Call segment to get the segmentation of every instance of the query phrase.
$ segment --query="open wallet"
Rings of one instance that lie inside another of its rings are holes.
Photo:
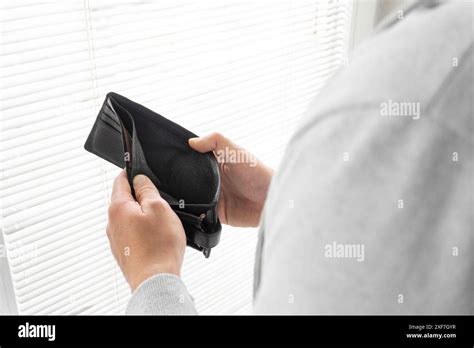
[[[122,168],[126,168],[127,177],[134,196],[132,180],[138,174],[143,174],[150,178],[158,189],[163,199],[167,201],[182,222],[185,232],[188,246],[203,252],[206,258],[209,257],[211,249],[217,245],[220,239],[221,225],[218,217],[217,208],[220,186],[219,168],[213,153],[200,153],[192,149],[188,144],[188,139],[197,135],[143,106],[115,93],[108,93],[85,144],[86,150]]]

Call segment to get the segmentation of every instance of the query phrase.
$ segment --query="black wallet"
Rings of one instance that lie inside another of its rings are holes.
[[[134,195],[132,180],[138,174],[143,174],[149,177],[158,189],[161,195],[170,205],[182,222],[186,235],[187,245],[203,252],[206,258],[210,256],[210,250],[218,244],[220,237],[221,225],[218,218],[217,205],[219,197],[220,181],[218,165],[212,152],[201,154],[188,146],[188,139],[197,135],[177,124],[135,102],[115,93],[108,93],[85,144],[86,150],[122,168],[126,168],[127,177]]]

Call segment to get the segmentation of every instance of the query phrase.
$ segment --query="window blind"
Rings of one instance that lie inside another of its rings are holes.
[[[0,183],[1,223],[7,267],[0,267],[11,283],[2,285],[13,290],[16,311],[22,314],[123,314],[130,292],[110,252],[105,230],[111,185],[120,170],[84,151],[83,145],[106,93],[115,91],[158,112],[198,134],[219,131],[251,151],[272,167],[277,167],[287,141],[308,103],[346,58],[352,2],[337,0],[243,0],[205,1],[42,0],[20,0],[0,4],[1,41],[0,62],[0,99],[1,121],[0,150],[1,172]],[[228,314],[248,313],[251,309],[253,266],[257,230],[224,227],[221,242],[208,260],[199,253],[187,248],[182,276],[201,313]]]

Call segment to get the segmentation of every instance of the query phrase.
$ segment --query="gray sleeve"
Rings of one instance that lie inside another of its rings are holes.
[[[279,168],[272,181],[265,206],[257,256],[254,308],[256,314],[358,315],[363,314],[471,315],[474,309],[473,206],[472,188],[474,175],[473,70],[472,2],[450,2],[445,5],[414,11],[399,24],[377,35],[356,52],[350,64],[339,72],[320,93],[292,138]],[[412,105],[412,109],[401,112],[395,108],[386,114],[384,108],[393,102],[397,105]]]
[[[146,280],[134,291],[126,309],[126,314],[153,315],[195,315],[197,312],[192,298],[189,294],[183,282],[178,276],[171,274],[158,274]]]

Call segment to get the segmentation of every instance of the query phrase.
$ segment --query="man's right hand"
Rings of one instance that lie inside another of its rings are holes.
[[[219,218],[222,223],[233,226],[244,227],[254,227],[258,226],[262,210],[273,173],[273,171],[258,160],[253,155],[220,134],[215,133],[201,138],[193,138],[189,139],[189,145],[195,150],[202,153],[213,151],[219,164],[221,180],[221,186],[220,197],[218,207]]]

